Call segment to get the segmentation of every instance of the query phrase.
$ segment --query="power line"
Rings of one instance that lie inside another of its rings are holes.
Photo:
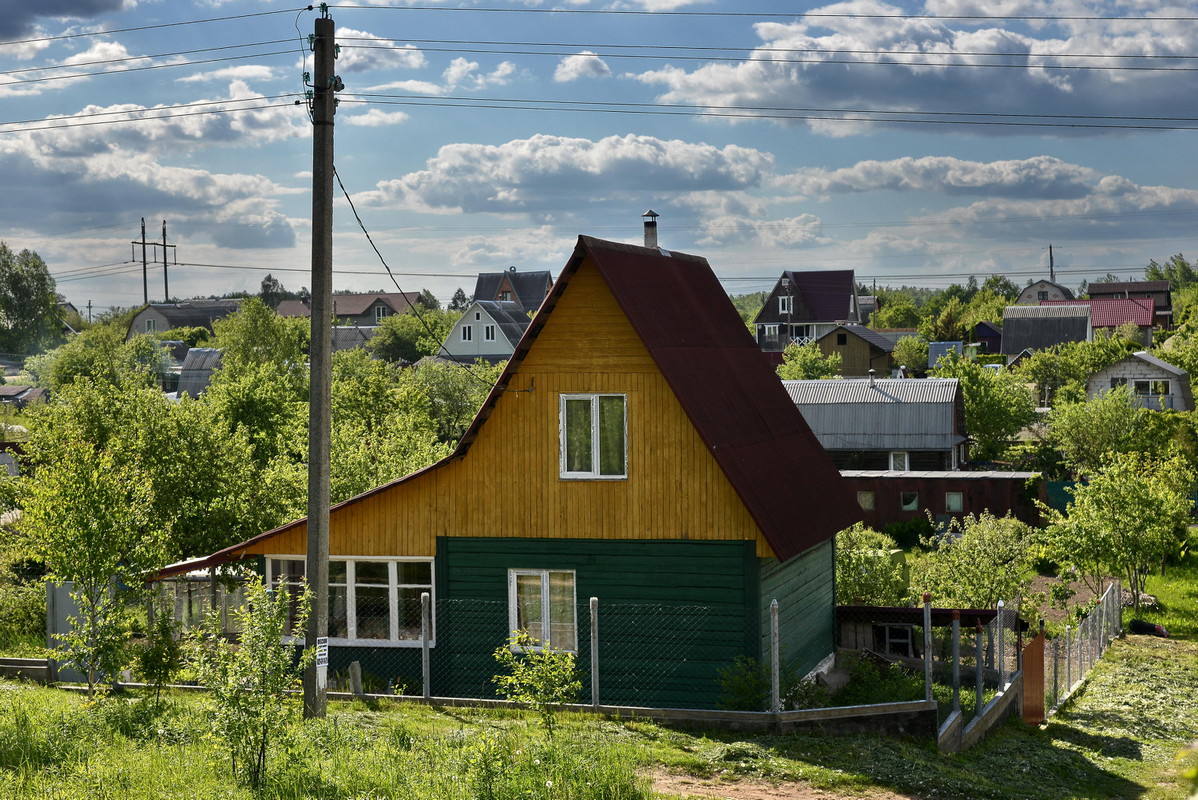
[[[78,79],[105,75],[126,74],[151,70],[187,67],[191,67],[199,65],[291,54],[291,50],[256,53],[218,58],[149,65],[139,67],[133,66],[123,69],[105,70],[30,78],[25,80],[15,80],[0,86],[9,87],[52,81]],[[138,56],[130,60],[141,60],[145,56]]]
[[[838,13],[832,12],[680,11],[659,11],[612,9],[521,8],[412,6],[399,6],[336,4],[328,8],[382,11],[421,11],[522,14],[642,16],[662,17],[763,18],[801,19],[806,18],[911,20],[937,21],[942,20],[975,21],[1033,21],[1037,22],[1088,21],[1123,22],[1127,21],[1156,22],[1198,21],[1198,16],[1170,16],[1136,17],[1090,15],[947,15]]]
[[[185,26],[238,20],[289,13],[297,9],[293,8],[269,11],[167,23],[75,33],[0,42],[0,47],[15,45],[20,45],[99,36],[108,36],[113,34],[162,29]],[[304,10],[312,10],[312,6],[307,6]]]
[[[210,101],[201,101],[171,105],[149,107],[133,111],[127,109],[108,111],[100,111],[74,115],[55,119],[68,120],[72,121],[114,116],[136,114],[152,111],[170,111],[223,105],[233,103],[244,103],[278,99],[296,96],[293,94],[281,94],[241,99],[229,99]],[[0,121],[0,126],[21,125],[30,125],[46,122],[46,118],[20,120]],[[129,120],[110,120],[115,122],[124,121],[138,121],[147,117],[134,117]],[[231,110],[254,110],[253,106],[248,109],[227,109]],[[39,130],[45,128],[31,128],[27,130]],[[148,117],[150,119],[156,119],[161,117]]]
[[[250,47],[256,47],[286,43],[290,43],[290,39],[284,39],[241,44],[220,46],[180,51],[129,56],[118,58],[81,62],[74,62],[69,65],[70,68],[94,66],[104,64],[111,64],[157,58],[167,58],[209,52],[215,52]],[[64,65],[56,64],[46,66],[30,67],[0,71],[0,76],[11,75],[68,68]],[[88,76],[101,73],[86,73]],[[186,62],[185,65],[198,62]],[[123,72],[128,70],[118,70]]]
[[[42,130],[115,124],[120,124],[174,119],[178,118],[242,112],[276,108],[292,107],[295,103],[270,103],[261,105],[233,108],[214,109],[181,113],[148,115],[143,112],[125,112],[129,113],[141,113],[145,115],[125,119],[99,120],[88,122],[69,122],[26,127],[7,131],[0,131],[0,134],[9,133],[19,133]],[[225,100],[217,103],[246,102],[251,101]],[[1,126],[12,123],[0,123]]]

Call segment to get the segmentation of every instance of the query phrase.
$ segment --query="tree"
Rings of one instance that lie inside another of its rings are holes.
[[[998,274],[988,276],[983,283],[981,289],[984,292],[992,292],[1004,298],[1009,301],[1013,301],[1018,298],[1021,290],[1016,284],[1006,277]]]
[[[272,309],[276,309],[281,301],[291,296],[291,293],[287,291],[281,282],[269,273],[261,282],[258,297],[265,305]]]
[[[413,363],[428,355],[434,355],[440,352],[442,344],[460,315],[454,312],[435,310],[415,310],[407,313],[388,316],[379,325],[367,346],[375,356],[392,362]]]
[[[967,430],[972,441],[972,454],[975,460],[987,461],[1000,457],[1018,433],[1036,419],[1034,404],[1026,386],[1009,370],[993,370],[971,359],[965,359],[953,351],[939,359],[935,369],[936,377],[956,378],[959,382],[964,401]]]
[[[740,295],[731,295],[729,299],[746,325],[752,326],[753,322],[761,310],[768,296],[769,292],[754,292]]]
[[[923,318],[919,326],[920,333],[927,341],[962,341],[967,338],[965,328],[965,304],[959,297],[950,297],[935,316]]]
[[[949,530],[939,535],[920,540],[925,550],[910,566],[909,598],[918,601],[926,591],[930,593],[937,605],[970,608],[994,608],[999,600],[1013,601],[1026,586],[1032,562],[1033,531],[1028,526],[1010,516],[1001,518],[984,511],[980,516],[968,515],[959,521],[953,518]]]
[[[921,318],[920,313],[912,296],[906,292],[879,291],[878,308],[871,316],[870,327],[877,329],[882,328],[914,328],[919,325]]]
[[[78,334],[73,335],[62,345],[46,353],[26,359],[25,369],[39,385],[48,388],[53,394],[80,380],[86,380],[120,386],[155,387],[167,373],[169,356],[159,340],[152,336],[139,335],[126,342],[124,330],[112,324],[97,324]]]
[[[892,551],[898,548],[895,540],[889,536],[867,527],[862,522],[836,534],[835,571],[836,603],[844,604],[891,606],[901,603],[904,593],[901,563],[892,559]]]
[[[919,336],[913,335],[900,337],[894,347],[891,358],[894,365],[907,368],[909,372],[919,374],[925,372],[928,366],[928,342]]]
[[[783,352],[783,363],[777,367],[777,374],[784,380],[812,379],[838,377],[842,366],[842,358],[839,353],[824,354],[815,342],[809,342],[803,346],[791,341]]]
[[[71,632],[65,636],[67,659],[87,675],[89,699],[102,673],[112,675],[123,665],[127,634],[123,611],[147,571],[160,567],[164,561],[166,532],[152,514],[153,496],[148,480],[132,465],[119,463],[112,453],[96,449],[90,442],[72,441],[54,461],[40,465],[25,487],[23,499],[23,523],[34,546],[56,580],[73,582],[71,596],[79,610],[78,618],[71,618]]]
[[[408,418],[429,419],[439,441],[448,445],[455,445],[474,418],[507,362],[489,366],[480,362],[470,365],[426,360],[403,371],[400,380],[400,409]]]
[[[1151,259],[1145,270],[1145,279],[1150,281],[1165,280],[1170,282],[1172,291],[1177,291],[1198,283],[1198,274],[1193,263],[1189,262],[1182,254],[1178,253],[1168,259],[1164,266]]]
[[[448,306],[448,310],[452,312],[464,312],[471,302],[471,298],[467,296],[462,288],[458,287],[454,293]]]
[[[1089,376],[1140,349],[1141,345],[1135,340],[1132,328],[1123,327],[1112,330],[1108,329],[1096,332],[1092,341],[1083,341],[1060,344],[1034,352],[1014,369],[1022,380],[1037,385],[1037,402],[1047,407],[1063,402],[1082,402],[1086,396]]]
[[[61,339],[61,316],[56,285],[44,261],[36,253],[26,249],[14,254],[4,242],[0,241],[0,352],[22,355],[38,351]]]
[[[1054,407],[1048,418],[1047,439],[1060,452],[1067,467],[1079,476],[1089,476],[1095,473],[1111,455],[1143,451],[1148,445],[1143,436],[1148,424],[1148,416],[1157,413],[1137,406],[1129,386],[1123,385],[1097,395],[1084,402],[1062,404]]]
[[[314,656],[311,650],[303,651],[297,661],[295,647],[285,641],[293,631],[303,631],[312,599],[306,588],[297,596],[288,591],[269,592],[255,574],[246,585],[246,604],[233,612],[236,627],[242,632],[236,647],[221,638],[221,621],[216,613],[211,614],[202,628],[194,659],[200,681],[208,690],[212,705],[212,724],[226,743],[235,777],[255,791],[260,788],[265,778],[272,748],[294,714],[293,690]]]
[[[423,289],[419,298],[419,302],[423,305],[425,309],[432,310],[441,310],[441,305],[439,301],[431,291],[427,289]]]
[[[1194,472],[1179,458],[1157,461],[1138,453],[1112,454],[1091,477],[1090,482],[1072,487],[1073,499],[1063,514],[1047,507],[1041,509],[1050,519],[1044,535],[1047,554],[1064,569],[1076,569],[1091,590],[1097,591],[1106,575],[1119,575],[1133,594],[1135,613],[1139,614],[1141,598],[1148,572],[1182,550],[1193,504],[1189,496],[1194,484]]]

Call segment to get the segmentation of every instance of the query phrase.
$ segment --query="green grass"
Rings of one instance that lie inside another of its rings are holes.
[[[618,721],[577,714],[559,716],[557,734],[549,739],[532,713],[357,702],[334,704],[328,720],[295,725],[272,754],[263,798],[454,800],[563,799],[651,800],[649,774],[662,771],[723,781],[793,782],[834,795],[855,796],[883,790],[924,798],[1144,798],[1154,800],[1183,797],[1173,757],[1198,734],[1198,642],[1135,637],[1115,643],[1081,692],[1042,730],[1013,720],[980,746],[958,756],[941,755],[931,741],[878,736],[768,735],[679,731],[640,720]],[[50,799],[252,798],[250,791],[231,782],[228,762],[219,741],[211,737],[203,696],[172,696],[161,715],[141,698],[110,697],[90,705],[71,693],[0,682],[0,797]]]
[[[1191,548],[1178,563],[1167,567],[1164,575],[1154,575],[1147,580],[1146,592],[1158,598],[1158,608],[1142,611],[1141,616],[1145,619],[1164,626],[1174,638],[1198,640],[1198,537],[1191,534]],[[1125,614],[1125,620],[1130,618],[1130,611]]]

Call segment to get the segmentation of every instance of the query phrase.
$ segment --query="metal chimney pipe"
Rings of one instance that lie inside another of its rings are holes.
[[[874,368],[870,368],[868,371],[870,386],[873,387],[875,386],[875,375],[876,371]]]
[[[658,249],[657,222],[657,218],[660,216],[651,209],[642,214],[644,225],[644,247]]]

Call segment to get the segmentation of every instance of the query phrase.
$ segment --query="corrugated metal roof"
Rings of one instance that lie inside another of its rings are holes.
[[[959,388],[957,379],[929,378],[925,379],[879,379],[872,382],[868,379],[825,379],[781,382],[825,450],[946,450],[964,441],[966,437],[957,428],[957,401]]]
[[[1077,306],[1068,305],[1056,306],[1042,306],[1009,306],[1005,308],[1001,353],[1008,355],[1017,355],[1026,350],[1037,350],[1068,342],[1088,341],[1091,335],[1090,310],[1089,305]]]
[[[1006,321],[1010,319],[1052,319],[1090,317],[1089,304],[1055,304],[1051,305],[1046,302],[1036,306],[1024,305],[1012,305],[1004,308],[1004,332]]]
[[[198,397],[209,385],[213,372],[221,366],[222,350],[215,348],[191,348],[188,352],[181,367],[177,394],[181,395],[185,393],[194,398]]]
[[[452,455],[420,471],[336,505],[333,512],[464,457],[509,381],[515,375],[573,276],[588,257],[597,268],[693,424],[778,558],[784,561],[835,536],[836,532],[861,519],[860,511],[847,485],[788,397],[704,258],[580,236],[571,258],[478,414]],[[304,521],[299,520],[218,552],[203,560],[206,565],[237,559],[248,545],[271,538]]]
[[[1180,377],[1189,375],[1187,371],[1177,366],[1152,355],[1146,351],[1137,351],[1131,356]]]
[[[513,348],[517,345],[532,320],[519,302],[511,301],[500,301],[480,300],[475,301],[496,323],[507,340]]]
[[[1088,285],[1087,289],[1090,295],[1103,295],[1120,294],[1132,292],[1169,292],[1171,288],[1171,282],[1167,280],[1160,280],[1156,281],[1097,282]]]
[[[893,351],[895,344],[893,340],[865,326],[864,325],[841,325],[834,328],[819,338],[819,342],[835,333],[847,332],[888,353]]]
[[[928,471],[854,470],[842,469],[841,476],[848,478],[921,478],[944,479],[979,480],[1015,480],[1024,481],[1040,476],[1035,472],[1011,472],[990,470],[980,471],[968,471],[964,470],[948,471]]]
[[[1091,310],[1091,325],[1095,328],[1114,328],[1129,322],[1141,327],[1151,327],[1154,323],[1155,311],[1152,300],[1148,298],[1107,298],[1100,299],[1053,301],[1041,301],[1042,306],[1059,305],[1088,305]]]

